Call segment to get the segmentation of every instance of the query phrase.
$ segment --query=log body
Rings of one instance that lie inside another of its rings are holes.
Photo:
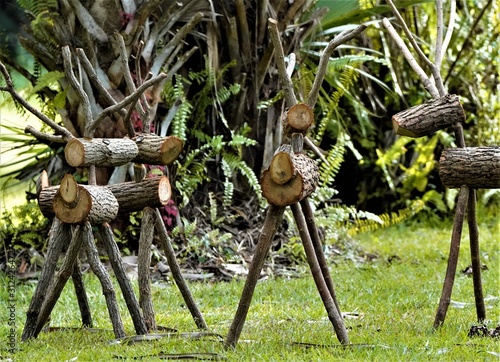
[[[118,213],[123,214],[143,210],[146,206],[153,207],[159,207],[164,205],[170,200],[172,192],[170,182],[166,176],[158,177],[145,179],[139,182],[127,182],[106,186],[111,192],[116,199],[119,205]],[[38,201],[40,209],[43,215],[49,218],[54,217],[53,200],[60,187],[59,185],[42,189],[38,197]],[[79,185],[84,189],[88,187],[87,185]]]
[[[96,138],[90,139],[76,138],[69,141],[65,148],[65,157],[68,164],[74,167],[86,167],[92,165],[104,167],[124,165],[134,159],[138,154],[138,148],[136,144],[133,140],[126,138],[106,138],[102,139]]]
[[[80,224],[88,220],[93,225],[99,225],[114,220],[118,213],[118,202],[107,186],[91,186],[83,187],[79,184],[78,189],[78,195],[72,203],[66,203],[61,187],[56,193],[53,199],[53,209],[56,217],[63,222],[71,224]]]
[[[453,188],[458,188],[465,186],[476,189],[495,189],[500,188],[500,145],[493,147],[479,147],[449,148],[444,150],[439,161],[439,174],[442,182],[446,187]]]
[[[299,202],[304,198],[308,196],[315,190],[319,180],[319,175],[318,168],[315,162],[304,154],[292,154],[289,159],[283,158],[287,163],[290,159],[293,165],[292,169],[296,172],[296,175],[282,184],[275,182],[273,178],[277,179],[272,173],[269,168],[264,171],[260,181],[261,183],[262,194],[270,204],[282,207],[291,205]],[[287,153],[279,152],[276,156],[282,157]]]
[[[133,161],[137,163],[141,163],[153,165],[168,165],[175,161],[181,152],[183,147],[183,143],[181,139],[174,136],[162,137],[151,134],[144,134],[136,137],[134,139],[138,148],[138,154]]]
[[[465,114],[457,95],[448,95],[437,99],[430,100],[420,105],[412,107],[396,114],[392,118],[393,127],[396,133],[400,135],[407,136],[415,138],[433,134],[435,132],[465,121]]]

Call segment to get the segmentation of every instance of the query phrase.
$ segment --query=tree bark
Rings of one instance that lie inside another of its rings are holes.
[[[396,114],[392,118],[393,127],[396,133],[403,136],[407,136],[417,138],[432,134],[435,132],[465,121],[465,114],[461,104],[457,95],[448,95],[440,98],[430,100],[420,105],[412,107]]]
[[[495,189],[500,188],[500,145],[493,147],[479,147],[449,148],[444,150],[440,158],[439,165],[439,174],[442,182],[446,187],[453,188],[458,188],[464,185],[476,189]]]
[[[117,200],[119,206],[118,213],[123,214],[143,210],[146,206],[155,207],[159,207],[166,204],[170,200],[172,192],[170,182],[165,175],[160,177],[149,178],[138,182],[133,181],[106,186],[111,192]],[[49,218],[54,217],[53,200],[60,187],[60,185],[41,189],[38,199],[40,209],[43,215]],[[96,186],[79,185],[84,189],[91,187],[100,187]]]
[[[61,186],[53,198],[53,209],[56,216],[63,222],[71,224],[76,224],[81,223],[87,220],[92,224],[97,225],[114,220],[118,213],[119,203],[108,187],[102,186],[79,186],[71,175],[66,175]],[[72,179],[74,181],[68,182]]]
[[[141,163],[153,165],[169,165],[177,159],[183,148],[183,141],[179,138],[175,136],[161,137],[151,134],[142,134],[132,139],[135,141],[138,148],[138,153],[133,161],[137,163]]]
[[[133,140],[126,138],[98,138],[88,139],[76,138],[69,141],[65,148],[65,156],[67,163],[74,167],[86,167],[92,165],[102,167],[119,166],[131,161],[137,156],[139,152],[137,144]]]
[[[271,162],[273,169],[285,170],[289,169],[289,177],[294,169],[297,173],[296,177],[292,178],[287,182],[281,184],[274,182],[270,169],[265,170],[261,178],[261,182],[262,194],[270,204],[283,207],[297,203],[304,198],[310,195],[316,188],[319,178],[318,168],[315,162],[304,154],[294,154],[287,158],[282,153],[278,153],[278,159]],[[293,168],[288,165],[289,161],[293,163]],[[278,177],[279,181],[283,179]],[[277,177],[275,172],[274,177]]]

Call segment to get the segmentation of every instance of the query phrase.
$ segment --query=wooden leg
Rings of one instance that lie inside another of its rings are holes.
[[[163,248],[166,254],[167,260],[173,276],[174,280],[175,281],[198,328],[203,329],[208,329],[208,327],[183,277],[179,266],[177,262],[174,250],[172,246],[160,213],[157,208],[155,211],[156,216],[155,221],[156,230]]]
[[[36,337],[35,332],[37,320],[39,316],[40,310],[46,298],[48,290],[55,275],[57,262],[64,245],[66,245],[71,238],[70,225],[61,223],[57,218],[54,218],[51,229],[49,233],[49,239],[46,259],[39,278],[37,286],[31,300],[27,313],[26,323],[25,324],[21,339],[24,341],[30,338]]]
[[[441,296],[434,323],[434,328],[437,328],[444,323],[448,307],[450,302],[458,261],[463,224],[469,196],[469,188],[466,186],[462,186],[460,190],[457,203],[453,228],[450,246],[450,250],[447,269]]]
[[[92,270],[99,280],[101,284],[103,293],[105,297],[108,311],[116,338],[122,338],[126,336],[122,321],[119,312],[115,291],[108,273],[100,261],[97,249],[94,243],[94,239],[90,225],[87,221],[84,225],[86,226],[82,236],[83,240],[83,246],[86,248],[88,260]]]
[[[474,189],[471,189],[469,193],[468,208],[468,221],[470,240],[470,246],[472,269],[473,275],[472,273],[476,308],[478,322],[483,322],[486,318],[486,310],[483,297],[481,275],[481,268],[479,244],[479,235],[476,214],[476,193]]]
[[[148,331],[140,309],[139,304],[132,288],[131,282],[128,278],[124,269],[119,249],[113,236],[113,232],[110,226],[105,222],[100,228],[102,238],[112,267],[116,278],[118,282],[127,306],[130,314],[137,334],[142,335],[147,334]]]
[[[142,310],[148,332],[156,330],[155,314],[152,300],[150,284],[151,247],[154,234],[154,222],[155,216],[153,208],[146,207],[143,211],[143,215],[141,223],[141,229],[139,242],[138,261],[138,275],[139,297],[139,304]]]
[[[68,248],[66,252],[66,256],[60,269],[53,283],[51,284],[39,313],[37,320],[35,329],[32,337],[36,338],[42,329],[49,317],[67,281],[72,273],[82,245],[83,235],[87,229],[85,226],[78,226],[73,235]],[[89,224],[88,230],[91,231]]]
[[[268,209],[265,222],[252,260],[239,303],[235,316],[229,330],[225,343],[225,347],[236,347],[248,312],[255,288],[257,283],[266,258],[271,246],[273,238],[282,219],[285,208],[272,205],[270,205]]]
[[[327,286],[315,252],[303,213],[297,204],[291,206],[292,211],[303,243],[307,258],[313,277],[329,318],[335,330],[337,337],[342,344],[349,344],[349,341],[346,329],[341,316],[334,302],[331,294]]]
[[[73,282],[82,320],[82,327],[92,327],[92,318],[85,286],[83,280],[80,265],[77,259],[73,268],[72,277]]]
[[[324,278],[333,300],[338,311],[339,315],[341,315],[341,311],[336,296],[333,282],[325,256],[323,250],[322,245],[316,225],[313,212],[308,198],[304,198],[300,203],[306,222],[307,226],[315,252],[318,261]]]

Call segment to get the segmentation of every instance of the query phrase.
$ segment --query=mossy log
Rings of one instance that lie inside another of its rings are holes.
[[[94,138],[90,139],[80,138],[76,138],[69,141],[66,146],[64,151],[66,160],[68,164],[74,167],[87,167],[93,165],[102,167],[117,166],[123,165],[133,160],[138,155],[139,151],[136,142],[128,138]]]
[[[465,114],[461,104],[457,95],[449,94],[440,98],[430,100],[420,105],[412,107],[396,114],[392,118],[393,127],[396,133],[400,135],[416,138],[432,134],[439,130],[445,129],[458,123],[463,123],[465,120]]]
[[[142,134],[132,139],[135,141],[138,148],[138,153],[133,161],[137,163],[141,163],[153,165],[169,165],[177,159],[183,148],[183,141],[179,138],[175,136],[162,137],[151,134]]]
[[[148,178],[138,182],[132,181],[106,186],[117,201],[119,206],[118,210],[118,214],[124,214],[136,211],[142,211],[146,206],[155,207],[159,207],[164,205],[170,200],[172,193],[170,182],[165,175],[160,177]],[[54,217],[53,199],[61,186],[44,187],[40,192],[38,198],[39,207],[43,215],[49,218]],[[92,188],[97,186],[78,185],[83,189]]]
[[[446,187],[453,188],[459,188],[465,186],[476,189],[496,189],[500,188],[500,146],[492,147],[479,147],[449,148],[444,150],[440,158],[439,165],[439,174],[442,182]]]
[[[297,203],[309,195],[315,190],[319,180],[319,175],[318,168],[315,162],[304,154],[290,154],[286,152],[278,152],[273,158],[271,162],[272,166],[264,171],[260,181],[263,195],[270,204],[283,207]]]

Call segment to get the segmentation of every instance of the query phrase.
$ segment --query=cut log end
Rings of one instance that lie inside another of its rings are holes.
[[[160,149],[161,154],[161,158],[163,165],[168,165],[175,161],[178,157],[182,151],[183,147],[183,142],[180,138],[173,136],[169,136],[163,143]]]
[[[261,184],[262,194],[270,204],[282,207],[291,205],[300,201],[311,194],[315,190],[319,180],[319,174],[317,166],[315,162],[304,154],[293,154],[290,158],[293,163],[292,168],[296,172],[296,176],[281,184],[275,182],[270,168],[266,169],[261,178]],[[277,177],[281,183],[282,178]]]
[[[60,185],[59,194],[63,201],[70,205],[71,205],[78,199],[79,195],[78,185],[76,181],[73,176],[68,174],[63,177]]]
[[[85,157],[85,151],[84,146],[80,140],[76,139],[72,139],[66,144],[64,152],[66,161],[70,165],[74,167],[80,167],[84,163]]]
[[[282,185],[289,181],[296,176],[296,172],[291,158],[289,153],[283,152],[278,152],[273,158],[270,165],[270,176],[273,181],[277,184]]]
[[[289,108],[287,112],[283,121],[284,122],[283,129],[286,135],[290,135],[295,132],[296,133],[305,133],[311,126],[313,124],[314,116],[312,109],[308,105],[304,103],[299,103]]]
[[[164,176],[163,176],[160,181],[158,186],[158,190],[159,200],[162,205],[166,205],[171,198],[172,194],[172,191],[170,183],[168,177]]]
[[[271,177],[269,169],[264,171],[260,181],[261,185],[262,194],[271,205],[283,207],[297,203],[301,200],[301,196],[303,192],[303,182],[302,177],[300,174],[290,181],[281,185],[274,182]]]

